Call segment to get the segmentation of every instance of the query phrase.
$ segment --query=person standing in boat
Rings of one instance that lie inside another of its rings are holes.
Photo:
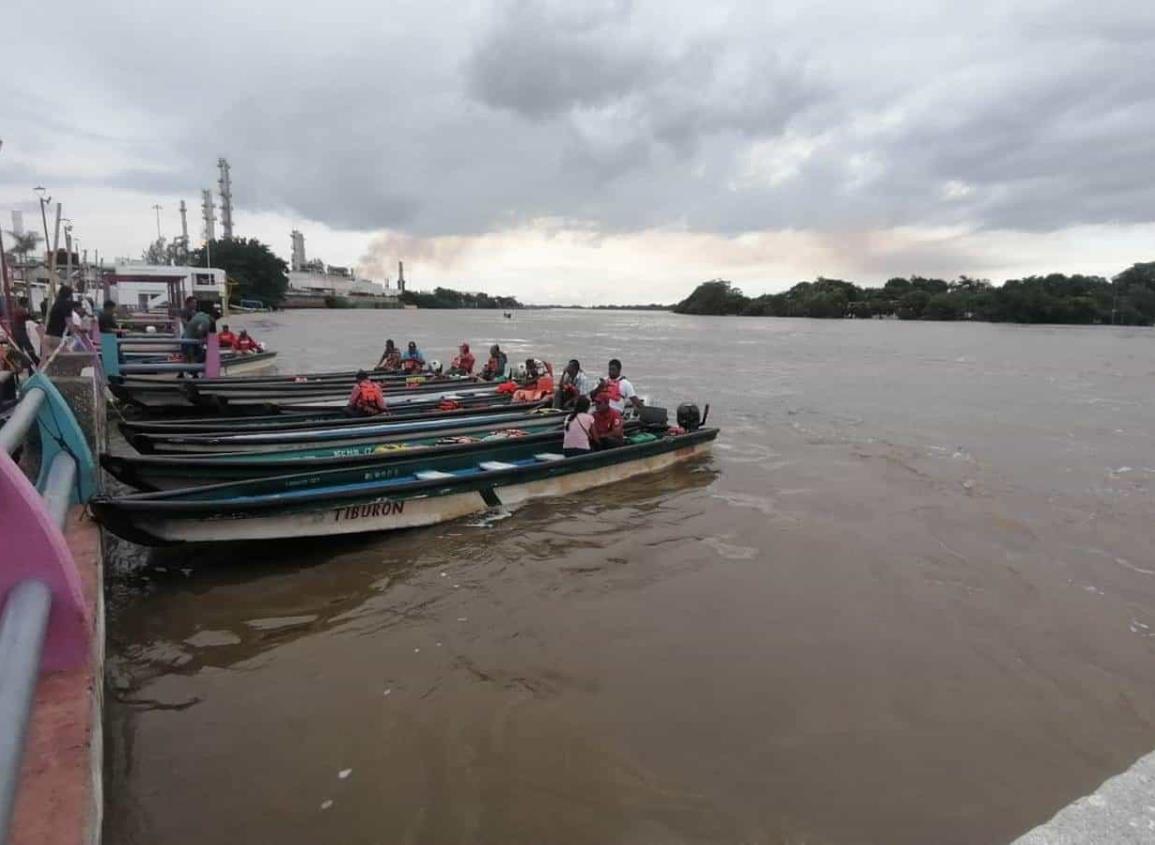
[[[576,359],[571,359],[567,364],[559,380],[553,405],[557,408],[570,408],[579,396],[591,397],[593,393],[597,388],[597,382],[586,374],[581,368],[580,362]]]
[[[191,321],[198,311],[198,304],[195,296],[189,296],[185,298],[183,307],[179,313],[182,323],[187,323]]]
[[[608,378],[602,380],[597,389],[600,392],[604,391],[608,397],[610,405],[619,415],[624,413],[627,405],[635,409],[640,409],[644,403],[637,395],[632,383],[621,375],[622,365],[620,359],[610,359],[608,366]]]
[[[205,359],[205,352],[204,341],[213,330],[214,326],[212,317],[203,310],[197,310],[194,314],[185,324],[182,337],[187,340],[199,341],[194,344],[183,344],[186,360],[190,363],[203,363]]]
[[[448,375],[472,375],[475,364],[475,358],[471,352],[468,342],[463,342],[459,348],[459,354],[452,359]]]
[[[589,413],[590,409],[590,400],[588,396],[579,396],[575,401],[573,409],[564,422],[563,453],[566,458],[589,454],[598,442],[598,436],[595,430],[595,421],[593,415]]]
[[[480,375],[482,379],[487,381],[500,380],[504,380],[508,375],[508,359],[506,355],[500,348],[499,344],[493,344],[489,349],[490,356]]]
[[[415,342],[411,340],[408,343],[406,352],[401,355],[401,360],[402,368],[407,372],[412,373],[419,372],[424,369],[425,361]]]
[[[387,406],[381,386],[371,379],[369,373],[363,369],[356,373],[356,383],[349,397],[345,410],[346,415],[358,417],[379,415],[387,411]]]
[[[603,390],[597,393],[595,399],[596,409],[593,415],[594,424],[593,429],[594,438],[600,448],[607,448],[624,445],[624,426],[622,414],[612,407],[609,393]]]
[[[48,358],[60,345],[70,322],[76,314],[77,304],[74,300],[71,285],[61,285],[56,298],[48,314],[44,333],[41,340],[41,358]]]
[[[380,359],[373,369],[388,372],[396,372],[400,370],[401,366],[401,354],[399,349],[395,345],[393,339],[387,339],[385,347]]]

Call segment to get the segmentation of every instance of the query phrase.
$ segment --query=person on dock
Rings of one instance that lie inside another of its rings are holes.
[[[415,341],[408,341],[407,350],[401,356],[401,364],[405,372],[412,373],[420,372],[425,366],[425,361]]]
[[[236,334],[231,331],[228,324],[222,324],[221,330],[218,334],[218,341],[220,350],[233,349],[238,339]]]
[[[489,354],[489,358],[480,375],[482,379],[488,381],[499,380],[503,380],[508,377],[508,358],[498,344],[494,344],[490,347]]]
[[[564,422],[563,453],[566,458],[589,454],[598,443],[598,435],[595,429],[595,418],[590,412],[590,401],[589,396],[578,396],[575,401],[573,409]]]
[[[47,359],[61,344],[66,331],[72,319],[76,316],[77,304],[73,298],[73,292],[71,286],[65,284],[60,286],[57,296],[48,314],[44,333],[41,340],[41,357]]]
[[[179,315],[183,323],[187,323],[191,321],[198,311],[198,304],[195,296],[186,296],[184,303]]]
[[[401,354],[399,349],[395,345],[393,339],[387,339],[384,351],[374,369],[379,371],[390,372],[398,372],[401,368]]]
[[[252,353],[262,351],[262,345],[251,337],[245,329],[241,331],[235,342],[235,348],[238,353]]]
[[[620,359],[610,359],[608,366],[608,378],[601,381],[597,389],[599,392],[604,391],[608,396],[611,407],[620,414],[624,413],[627,405],[639,410],[643,404],[642,400],[637,395],[632,383],[621,375],[622,365]]]
[[[204,341],[213,330],[213,321],[211,316],[203,310],[197,310],[189,320],[185,322],[182,334],[182,339],[199,341],[194,344],[183,344],[184,357],[188,363],[205,363],[205,350]]]
[[[554,404],[555,408],[570,408],[580,396],[591,397],[598,385],[596,381],[583,372],[579,360],[571,359],[568,363],[560,378],[555,395]]]
[[[367,370],[359,370],[356,375],[356,383],[349,397],[345,410],[346,415],[355,417],[374,416],[387,412],[387,406],[383,390],[379,384],[371,379]]]
[[[595,399],[596,409],[593,415],[594,423],[593,431],[599,448],[607,448],[624,445],[624,426],[622,414],[612,407],[609,393],[603,390],[597,393]]]
[[[472,375],[475,364],[475,358],[471,352],[468,342],[463,342],[459,348],[459,354],[452,359],[448,375]]]
[[[33,321],[27,296],[22,296],[18,298],[16,306],[13,310],[12,323],[13,340],[16,347],[22,353],[35,365],[39,366],[39,358],[36,354],[28,330],[28,322]]]
[[[102,310],[97,316],[98,328],[101,333],[112,333],[118,336],[122,334],[116,316],[116,303],[111,300],[106,300],[103,304]]]

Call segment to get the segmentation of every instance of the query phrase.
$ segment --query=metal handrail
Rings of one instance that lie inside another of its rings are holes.
[[[52,600],[51,591],[42,581],[26,580],[16,585],[9,593],[0,618],[0,685],[0,724],[7,729],[0,731],[0,842],[7,841],[19,778],[25,738],[35,692]]]
[[[52,586],[39,578],[26,578],[14,584],[4,599],[0,619],[0,843],[7,842],[20,779],[23,751],[42,663],[53,599]],[[80,469],[76,457],[68,451],[60,451],[53,456],[40,488],[45,510],[57,529],[63,529]],[[0,446],[9,455],[20,447],[49,397],[44,387],[31,386],[0,431]]]

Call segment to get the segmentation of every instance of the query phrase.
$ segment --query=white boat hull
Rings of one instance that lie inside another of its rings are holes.
[[[268,516],[255,515],[197,520],[181,519],[156,519],[149,522],[146,530],[155,537],[172,542],[186,542],[277,539],[375,532],[426,526],[486,511],[490,508],[479,490],[472,490],[454,494],[397,499],[381,498],[369,502],[310,509],[306,511]],[[533,499],[567,495],[663,469],[707,450],[710,442],[703,442],[648,457],[547,478],[492,488],[503,506],[515,506]]]

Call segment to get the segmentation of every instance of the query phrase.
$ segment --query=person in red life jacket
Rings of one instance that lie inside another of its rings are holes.
[[[471,352],[468,342],[463,342],[459,348],[459,354],[452,359],[448,375],[472,375],[475,364],[475,358]]]
[[[504,379],[508,377],[508,358],[501,350],[499,345],[495,344],[490,347],[490,356],[480,375],[481,379],[489,381]]]
[[[218,334],[218,341],[220,349],[230,349],[234,348],[237,341],[237,335],[230,330],[228,324],[223,324],[221,330]]]
[[[637,409],[642,407],[643,402],[637,395],[632,383],[621,375],[621,361],[617,359],[610,359],[608,366],[608,378],[601,381],[597,389],[598,393],[606,392],[611,407],[620,414],[624,414],[627,404]]]
[[[373,416],[381,414],[388,410],[382,387],[371,379],[368,372],[364,370],[359,370],[356,375],[356,384],[349,397],[345,410],[347,416]]]
[[[250,353],[260,351],[261,347],[248,333],[246,330],[242,330],[234,343],[235,350],[240,353]]]
[[[593,415],[595,438],[600,448],[606,448],[624,445],[624,428],[622,415],[612,407],[608,392],[602,391],[595,396],[596,409]]]

